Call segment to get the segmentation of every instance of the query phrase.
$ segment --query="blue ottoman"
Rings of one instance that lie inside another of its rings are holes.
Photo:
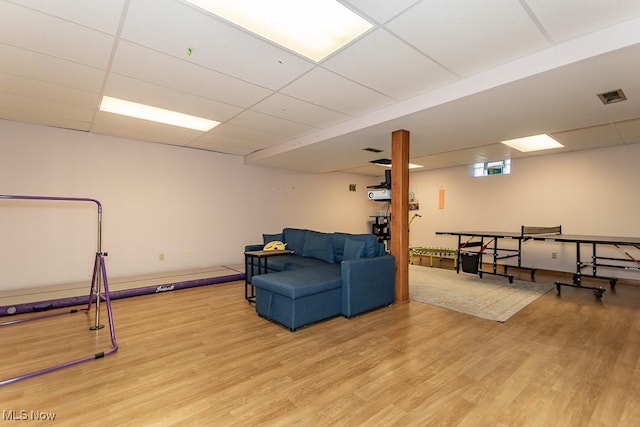
[[[340,264],[327,264],[327,266],[307,268],[259,275],[252,278],[252,283],[256,291],[256,312],[261,316],[279,323],[294,331],[298,328],[318,321],[339,315],[341,311],[341,271]]]

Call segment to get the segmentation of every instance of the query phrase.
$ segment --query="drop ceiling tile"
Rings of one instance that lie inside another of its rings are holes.
[[[529,7],[554,42],[559,42],[588,34],[625,21],[631,18],[640,16],[640,2],[625,0],[565,0],[561,1],[543,0],[525,0]]]
[[[634,120],[630,120],[619,122],[612,124],[622,138],[626,143],[633,143],[632,141],[636,142],[639,137],[640,139],[640,119],[636,119]]]
[[[621,145],[625,142],[618,133],[613,125],[607,124],[606,125],[596,126],[577,129],[565,132],[558,132],[550,134],[552,137],[565,146],[565,148],[574,151],[609,146]]]
[[[197,141],[217,141],[220,137],[236,141],[244,141],[244,144],[251,147],[267,147],[278,143],[283,140],[283,136],[259,130],[248,128],[227,123],[223,123],[205,134],[199,137]]]
[[[189,147],[238,155],[245,155],[265,147],[267,145],[257,142],[240,139],[218,134],[210,134],[205,137],[199,138],[189,144]]]
[[[251,153],[256,150],[249,147],[245,147],[235,144],[231,141],[224,140],[219,142],[205,141],[196,141],[190,144],[188,147],[191,148],[204,150],[239,156],[243,156]]]
[[[113,36],[58,18],[17,5],[6,2],[0,2],[0,16],[11,16],[10,20],[4,20],[3,25],[0,25],[0,40],[6,44],[96,67],[107,67],[114,41]]]
[[[455,166],[468,166],[475,163],[510,159],[518,157],[518,152],[503,144],[497,143],[469,148],[454,150],[453,151],[418,157],[412,157],[411,162],[421,165],[426,169],[436,169]]]
[[[282,89],[280,92],[347,115],[356,116],[373,111],[393,103],[392,99],[363,86],[322,68],[316,68]]]
[[[112,67],[112,71],[138,79],[143,80],[222,102],[243,107],[249,107],[274,92],[270,90],[206,68],[202,66],[128,42],[122,41],[119,45],[115,55]]]
[[[230,124],[275,134],[279,135],[292,137],[297,136],[313,131],[315,128],[302,124],[257,112],[247,110],[243,112],[229,121]]]
[[[104,72],[100,69],[18,48],[0,43],[0,58],[6,58],[10,57],[12,61],[0,61],[0,71],[11,74],[86,91],[99,92],[102,84]]]
[[[52,117],[45,114],[36,114],[32,111],[16,110],[14,106],[4,107],[0,99],[0,119],[8,120],[18,122],[29,123],[38,125],[81,131],[89,131],[91,124],[90,122],[80,121],[67,118],[56,117]]]
[[[99,111],[91,128],[91,132],[99,134],[109,135],[144,141],[162,143],[173,145],[184,146],[188,145],[191,141],[200,136],[202,132],[174,126],[138,119],[123,116]]]
[[[461,76],[468,76],[538,51],[548,46],[548,42],[518,1],[489,0],[469,2],[468,0],[451,0],[444,2],[433,0],[424,0],[387,24],[387,28],[414,46],[439,63]]]
[[[0,93],[0,108],[7,113],[7,117],[2,118],[9,118],[8,116],[18,116],[25,118],[27,122],[34,123],[50,122],[57,120],[68,120],[83,123],[83,128],[86,128],[93,118],[93,110],[60,103],[43,101],[38,99],[4,93]]]
[[[368,0],[350,0],[344,2],[347,6],[351,5],[352,9],[361,11],[375,20],[380,23],[384,23],[397,15],[420,0],[395,0],[391,1],[385,0],[374,1]]]
[[[315,127],[324,127],[341,122],[349,118],[349,116],[288,96],[279,93],[275,93],[252,107],[251,110],[288,120],[304,124]]]
[[[402,100],[441,86],[458,78],[437,64],[415,49],[383,29],[378,29],[350,45],[323,63],[322,66],[350,79],[395,99]]]
[[[65,104],[89,109],[93,109],[98,105],[100,98],[98,94],[94,92],[84,91],[41,81],[0,72],[0,93],[11,94],[53,103]]]
[[[358,174],[362,175],[379,176],[384,176],[384,171],[380,166],[370,165],[366,165],[368,166],[363,166],[344,170],[344,172]]]
[[[89,27],[112,34],[116,33],[123,10],[124,0],[95,1],[77,0],[12,0],[13,3],[18,3],[37,10]]]
[[[168,54],[270,89],[277,89],[312,68],[313,64],[288,51],[247,33],[239,28],[189,5],[169,0],[134,0],[130,5],[122,33],[123,38],[152,48]],[[187,54],[187,49],[191,49],[191,55]]]
[[[111,74],[105,87],[104,94],[110,96],[179,112],[218,121],[225,121],[240,113],[242,109],[238,107],[210,100],[206,98],[134,79],[117,74]]]

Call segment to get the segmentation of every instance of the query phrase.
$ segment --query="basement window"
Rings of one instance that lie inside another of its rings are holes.
[[[475,163],[475,164],[469,166],[469,175],[475,177],[487,176],[500,175],[505,175],[510,174],[511,164],[511,159],[505,159],[505,160],[486,162]]]

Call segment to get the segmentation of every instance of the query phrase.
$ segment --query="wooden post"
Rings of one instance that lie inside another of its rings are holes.
[[[408,278],[409,250],[408,207],[409,201],[409,175],[408,171],[410,139],[408,130],[397,130],[392,133],[392,157],[391,186],[391,254],[395,256],[396,262],[395,291],[395,302],[407,302],[409,298]]]

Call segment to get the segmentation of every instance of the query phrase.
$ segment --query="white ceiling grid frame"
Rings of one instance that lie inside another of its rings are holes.
[[[245,155],[263,148],[269,147],[280,142],[283,136],[261,131],[247,128],[227,123],[224,123],[211,131],[197,138],[189,144],[190,147],[230,153],[241,155]]]
[[[279,93],[275,93],[251,107],[251,110],[277,117],[290,120],[313,127],[325,127],[345,120],[349,118],[347,115],[322,107]]]
[[[306,100],[315,104],[347,115],[356,116],[375,110],[393,103],[392,99],[325,69],[318,67],[283,88],[280,92],[301,99]]]
[[[585,128],[564,132],[552,133],[551,136],[566,147],[570,147],[578,145],[586,149],[598,147],[619,145],[624,142],[616,130],[615,126],[611,124]]]
[[[188,4],[171,0],[131,0],[127,19],[122,31],[122,38],[223,73],[273,90],[277,90],[295,78],[312,68],[313,64],[286,50],[266,42],[231,24]],[[190,47],[193,51],[189,57],[187,51]]]
[[[3,43],[82,64],[103,69],[108,63],[114,41],[113,36],[96,30],[11,3],[3,2],[0,5],[0,16],[11,16],[12,19],[4,21],[0,28],[0,39]],[[30,25],[23,25],[28,21]],[[82,39],[82,43],[77,42]]]
[[[441,86],[454,80],[456,77],[415,49],[384,29],[380,28],[375,30],[365,38],[360,39],[325,61],[322,66],[349,79],[357,82],[396,100],[402,100]]]
[[[352,9],[361,11],[366,15],[381,24],[383,24],[407,9],[420,0],[348,0],[343,1],[343,3],[352,6]]]
[[[449,0],[445,2],[437,0],[425,0],[392,20],[386,26],[397,35],[443,66],[463,78],[525,56],[548,47],[549,43],[519,2],[499,0]]]
[[[36,99],[54,104],[73,105],[71,106],[82,107],[92,111],[99,100],[99,94],[95,92],[67,87],[56,84],[24,77],[19,75],[4,73],[0,72],[0,94],[9,94],[17,97],[24,98]]]
[[[206,68],[203,66],[126,41],[121,41],[115,55],[111,71],[141,80],[149,81],[162,86],[182,91],[232,105],[246,108],[267,97],[273,91]],[[186,80],[184,76],[190,76]]]
[[[144,126],[139,125],[142,120],[110,113],[100,112],[95,120],[91,130],[96,133],[140,140],[143,141],[152,141],[165,144],[184,146],[202,134],[202,132],[194,130],[151,121],[145,121]]]
[[[98,93],[104,78],[104,71],[100,69],[28,50],[0,43],[0,57],[6,58],[10,57],[12,61],[0,61],[0,71],[11,74],[66,87]],[[38,63],[38,67],[33,66]]]
[[[263,131],[288,137],[296,137],[313,131],[315,128],[303,124],[257,112],[249,110],[246,110],[235,117],[227,123],[248,128],[253,128],[263,130]]]
[[[39,99],[0,93],[0,117],[14,121],[35,122],[42,123],[43,125],[85,131],[89,130],[93,116],[93,110],[41,100]]]
[[[412,131],[412,155],[429,155],[432,165],[499,154],[492,144],[500,136],[539,130],[583,136],[571,139],[571,150],[592,148],[599,144],[640,143],[637,122],[639,107],[640,8],[639,0],[486,0],[449,1],[419,0],[339,0],[379,26],[317,65],[180,0],[0,0],[0,18],[10,24],[0,29],[0,118],[86,130],[88,111],[98,119],[93,130],[101,129],[104,133],[245,155],[246,163],[321,172],[342,167],[374,175],[379,169],[364,166],[372,156],[360,149],[368,145],[387,148],[390,130],[403,127]],[[144,121],[105,116],[96,112],[103,86],[129,90],[129,94],[228,117],[247,108],[251,109],[237,120],[242,126],[224,123],[206,134],[174,130]],[[481,69],[480,63],[495,55],[491,68],[458,80],[440,81],[435,74],[420,71],[428,60],[446,70],[452,66],[431,51],[458,49],[456,35],[465,34],[473,41],[460,47],[480,52],[481,58],[462,58],[462,68]],[[469,14],[474,14],[472,25],[458,25],[448,20],[446,31],[436,32],[429,20]],[[627,101],[604,107],[594,94],[622,87],[627,95]],[[393,27],[404,19],[418,27],[411,30],[428,43],[425,50],[400,33],[408,29]],[[545,39],[548,47],[530,52],[528,33],[536,28],[534,42]],[[599,127],[609,124],[621,136],[604,142]],[[112,45],[92,40],[113,39],[121,22],[127,35]],[[507,19],[518,22],[525,16],[527,25],[512,31],[499,23]],[[392,56],[399,63],[396,82],[387,78]],[[399,41],[417,53],[396,51],[392,47]],[[15,23],[31,30],[36,27],[43,34],[25,34]],[[482,117],[460,126],[460,116]],[[114,61],[105,80],[105,57]],[[508,43],[500,55],[502,39],[493,44],[493,38],[498,36]],[[543,113],[553,98],[555,113]],[[456,153],[432,154],[455,148]],[[476,99],[470,102],[458,102],[465,97]],[[277,122],[291,127],[280,130]]]
[[[11,0],[11,2],[23,5],[33,9],[42,11],[60,18],[110,34],[115,35],[122,15],[124,5],[126,0],[40,0]]]
[[[243,146],[248,147],[252,147],[253,151],[258,148],[275,144],[282,140],[282,135],[275,134],[259,130],[252,129],[227,123],[224,123],[209,132],[198,137],[194,143],[205,142],[209,144],[215,143],[220,136],[244,142]]]
[[[588,32],[601,30],[609,26],[616,25],[628,20],[630,16],[640,17],[640,2],[636,0],[524,0],[555,43],[561,42],[584,35]]]
[[[182,113],[218,121],[228,120],[241,112],[242,108],[220,102],[175,89],[163,87],[146,81],[142,81],[118,74],[111,74],[105,86],[105,94],[114,97],[159,108],[178,111]]]
[[[629,144],[640,143],[640,119],[635,119],[616,123],[614,125],[616,129],[623,139],[625,144]]]

